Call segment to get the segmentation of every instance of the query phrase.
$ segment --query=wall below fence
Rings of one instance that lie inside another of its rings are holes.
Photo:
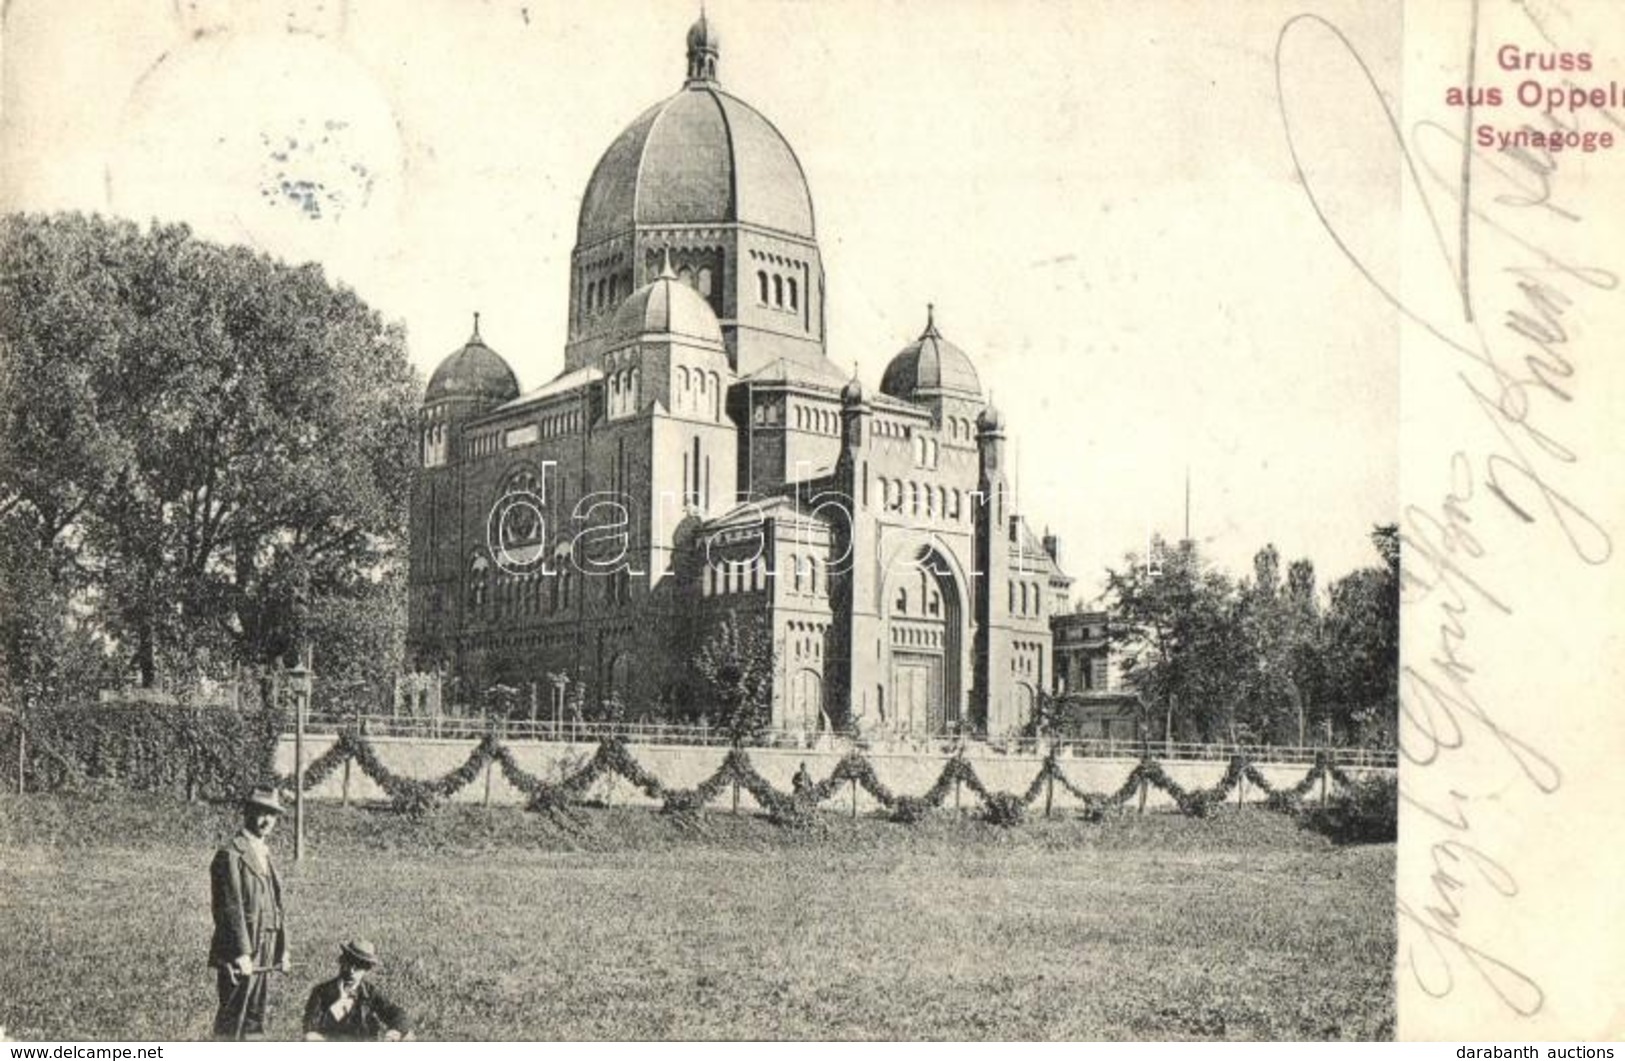
[[[479,744],[474,740],[368,737],[381,763],[392,773],[423,780],[441,777],[462,765]],[[693,788],[710,777],[724,761],[726,748],[627,744],[631,756],[670,789]],[[790,793],[794,774],[803,762],[815,783],[829,776],[846,753],[845,749],[815,750],[747,748],[753,767],[781,792]],[[586,765],[597,749],[597,744],[514,741],[504,743],[521,769],[550,781],[559,781]],[[940,775],[947,757],[865,751],[878,779],[898,795],[920,796],[927,791]],[[987,788],[1023,794],[1041,768],[1042,757],[973,752],[966,756]],[[1083,791],[1110,794],[1118,790],[1138,761],[1134,759],[1071,758],[1064,755],[1058,760],[1063,773]],[[1211,787],[1225,775],[1225,762],[1163,762],[1166,775],[1186,789]],[[621,777],[600,778],[583,796],[583,800],[601,800],[614,805],[660,806]],[[385,800],[385,793],[353,763],[348,768],[350,799],[357,801]],[[1276,787],[1290,787],[1302,779],[1311,767],[1303,765],[1256,764],[1260,772]],[[489,799],[494,804],[520,804],[525,800],[493,763],[489,779]],[[343,798],[346,770],[341,767],[306,795],[317,799],[336,800]],[[479,803],[486,798],[487,780],[483,775],[452,796],[452,802]],[[294,739],[285,736],[279,745],[276,767],[281,774],[291,773],[294,761]],[[327,735],[306,738],[307,764],[330,747],[336,738]],[[1078,808],[1079,802],[1058,784],[1054,788],[1054,807],[1059,810]],[[1147,807],[1173,806],[1172,798],[1152,786]],[[876,802],[859,786],[856,801],[860,813],[877,809]],[[824,806],[842,809],[851,807],[851,792],[843,791]],[[1347,769],[1352,776],[1393,775],[1392,769]],[[750,794],[741,790],[740,808],[758,809]],[[1253,785],[1245,786],[1248,803],[1265,798]],[[711,806],[726,808],[732,799],[727,789]],[[975,795],[965,790],[962,805],[975,806]]]

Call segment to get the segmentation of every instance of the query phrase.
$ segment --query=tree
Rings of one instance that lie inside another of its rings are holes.
[[[1271,543],[1255,555],[1253,578],[1239,587],[1239,618],[1250,659],[1238,708],[1238,733],[1252,740],[1297,742],[1307,737],[1303,730],[1319,672],[1320,610],[1316,596],[1313,564],[1304,558],[1290,564],[1286,582],[1281,583],[1279,551]]]
[[[758,739],[771,723],[772,648],[764,623],[756,617],[743,618],[732,609],[702,643],[693,662],[701,685],[717,705],[718,724],[736,747]]]
[[[1122,569],[1107,571],[1111,614],[1110,638],[1121,655],[1125,682],[1138,693],[1148,709],[1170,719],[1174,731],[1206,741],[1229,736],[1231,722],[1249,673],[1249,655],[1238,619],[1239,599],[1234,583],[1200,556],[1195,544],[1186,540],[1171,548],[1154,538],[1150,555],[1127,554]]]
[[[316,265],[290,267],[243,247],[222,247],[195,239],[184,225],[150,227],[75,215],[17,215],[0,222],[0,448],[0,514],[12,568],[26,539],[51,573],[51,590],[110,638],[147,686],[208,661],[269,664],[320,630],[314,602],[382,600],[377,589],[401,563],[418,391],[399,326],[387,325],[350,290],[330,285]]]
[[[1351,739],[1388,744],[1393,742],[1397,717],[1399,648],[1400,570],[1399,532],[1396,524],[1376,526],[1370,535],[1382,564],[1357,570],[1332,584],[1325,624],[1325,680],[1332,703],[1332,722]]]

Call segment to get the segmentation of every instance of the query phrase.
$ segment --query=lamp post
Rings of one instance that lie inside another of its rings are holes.
[[[294,861],[302,861],[304,844],[304,733],[306,716],[311,688],[311,676],[301,659],[289,673],[290,688],[294,695],[296,716],[294,776],[295,792],[294,801]]]

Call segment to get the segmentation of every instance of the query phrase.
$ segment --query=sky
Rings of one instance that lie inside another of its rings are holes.
[[[1155,534],[1182,537],[1190,478],[1189,531],[1220,564],[1241,575],[1264,543],[1314,561],[1322,583],[1376,560],[1366,534],[1398,516],[1398,337],[1393,315],[1335,254],[1295,175],[1277,100],[1275,42],[1294,4],[1123,3],[710,0],[706,10],[722,36],[720,82],[778,125],[807,172],[826,272],[829,358],[874,387],[890,357],[921,333],[930,301],[943,334],[971,354],[1013,437],[1019,507],[1037,530],[1054,530],[1081,604],[1099,594],[1103,571]],[[471,314],[529,389],[562,368],[569,258],[581,196],[598,156],[643,109],[681,87],[685,34],[698,4],[303,1],[275,5],[206,0],[141,3],[12,1],[7,10],[0,190],[8,209],[75,209],[187,222],[205,238],[250,243],[288,260],[315,260],[408,331],[411,358],[425,376],[469,335]],[[1337,171],[1346,210],[1377,217],[1398,211],[1394,167],[1345,147],[1347,129],[1300,129],[1318,164]],[[1399,19],[1390,7],[1352,2],[1319,6],[1357,46],[1380,83],[1398,93]],[[1313,107],[1313,87],[1294,89],[1294,106]]]

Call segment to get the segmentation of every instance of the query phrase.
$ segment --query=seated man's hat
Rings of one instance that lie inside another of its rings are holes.
[[[380,959],[374,946],[369,940],[351,940],[341,945],[341,957],[350,961],[360,967],[368,969],[376,968],[380,963]]]

